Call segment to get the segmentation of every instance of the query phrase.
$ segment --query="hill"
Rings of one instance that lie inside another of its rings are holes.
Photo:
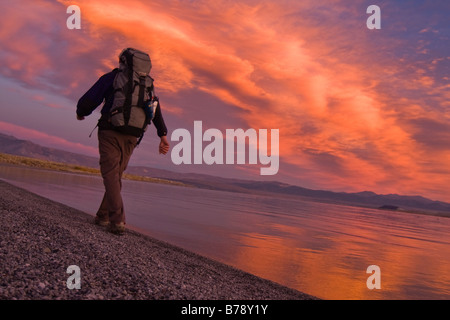
[[[424,213],[439,213],[444,216],[450,216],[450,203],[435,201],[419,196],[407,196],[394,194],[382,195],[369,191],[354,193],[337,192],[322,190],[314,190],[278,182],[265,182],[226,178],[202,174],[180,173],[147,167],[135,167],[131,166],[126,170],[129,175],[168,180],[182,183],[186,185],[215,190],[261,194],[266,194],[302,198],[308,200],[341,204],[353,205],[399,211],[403,210]],[[37,145],[29,141],[21,140],[9,135],[0,134],[0,153],[30,157],[49,161],[94,168],[98,168],[98,159],[96,158]]]

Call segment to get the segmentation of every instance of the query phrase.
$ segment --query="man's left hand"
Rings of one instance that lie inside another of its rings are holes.
[[[159,145],[159,153],[164,155],[167,154],[170,148],[170,146],[169,144],[166,136],[162,136],[161,139],[161,141]]]

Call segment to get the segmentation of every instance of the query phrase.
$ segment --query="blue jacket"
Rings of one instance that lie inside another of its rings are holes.
[[[109,122],[108,123],[109,112],[111,108],[113,100],[113,82],[119,69],[115,69],[110,72],[100,77],[96,83],[79,99],[76,112],[78,116],[89,116],[101,103],[105,102],[101,111],[101,117],[98,125],[100,130],[109,130],[113,128]],[[167,129],[162,114],[160,106],[157,107],[153,121],[153,123],[157,130],[158,137],[167,136]]]

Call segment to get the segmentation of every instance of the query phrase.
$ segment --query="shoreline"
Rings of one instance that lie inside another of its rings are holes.
[[[0,164],[21,167],[26,167],[39,170],[47,170],[66,173],[96,176],[101,177],[99,169],[72,164],[69,164],[21,156],[0,153]],[[450,212],[442,211],[398,207],[396,210],[384,209],[379,206],[370,205],[362,203],[326,199],[273,192],[259,190],[255,192],[247,191],[250,194],[274,196],[282,198],[294,199],[336,205],[356,207],[400,213],[426,215],[446,218],[450,218]],[[195,185],[179,181],[150,177],[141,176],[124,173],[123,179],[126,180],[165,184],[190,188],[202,188]],[[237,192],[237,191],[208,188],[203,188],[209,190],[215,190],[225,192]]]
[[[22,167],[26,167],[41,170],[47,170],[67,173],[87,175],[96,176],[101,177],[100,169],[80,165],[57,162],[21,156],[7,154],[5,153],[0,153],[0,164]],[[125,180],[140,181],[152,183],[157,183],[188,187],[192,187],[191,186],[180,182],[164,179],[134,175],[132,174],[124,173],[123,178]]]
[[[132,227],[122,236],[116,236],[93,224],[93,216],[86,213],[37,195],[8,183],[0,179],[0,212],[3,222],[0,226],[0,254],[0,299],[7,300],[261,300],[308,300],[317,298],[259,277],[159,240],[138,232]],[[77,265],[80,270],[81,289],[71,289],[67,288],[67,281],[71,274],[66,273],[68,266]]]

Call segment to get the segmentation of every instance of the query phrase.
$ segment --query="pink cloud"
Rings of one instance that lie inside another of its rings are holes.
[[[5,62],[0,71],[4,76],[17,78],[29,85],[45,88],[76,99],[103,73],[113,68],[122,47],[135,46],[149,52],[153,61],[153,73],[160,94],[182,101],[181,96],[193,92],[181,107],[168,102],[165,110],[180,123],[203,118],[221,126],[232,126],[237,117],[250,128],[280,128],[280,154],[284,163],[297,168],[311,183],[321,188],[334,189],[372,190],[377,192],[422,193],[443,197],[443,183],[450,174],[446,168],[448,153],[442,145],[431,143],[424,131],[429,122],[412,120],[419,118],[438,120],[447,125],[450,120],[444,108],[450,102],[448,86],[436,77],[437,65],[450,61],[444,57],[433,57],[429,63],[419,63],[409,56],[395,57],[396,52],[409,43],[404,39],[386,36],[382,39],[364,28],[364,11],[359,13],[363,0],[349,6],[346,1],[334,0],[319,8],[316,1],[261,1],[238,3],[227,1],[198,1],[189,3],[177,1],[152,1],[151,5],[143,1],[76,1],[82,10],[83,28],[79,32],[65,29],[65,8],[73,2],[62,0],[55,4],[44,1],[27,2],[26,19],[21,18],[16,6],[5,8],[5,27],[0,32],[1,56]],[[213,97],[225,107],[214,115],[206,112],[214,106],[205,105],[195,94],[200,92]],[[421,35],[436,34],[423,27]],[[422,40],[419,51],[430,50]],[[56,17],[43,21],[42,16]],[[40,25],[39,33],[32,28]],[[299,174],[299,184],[305,178]]]

